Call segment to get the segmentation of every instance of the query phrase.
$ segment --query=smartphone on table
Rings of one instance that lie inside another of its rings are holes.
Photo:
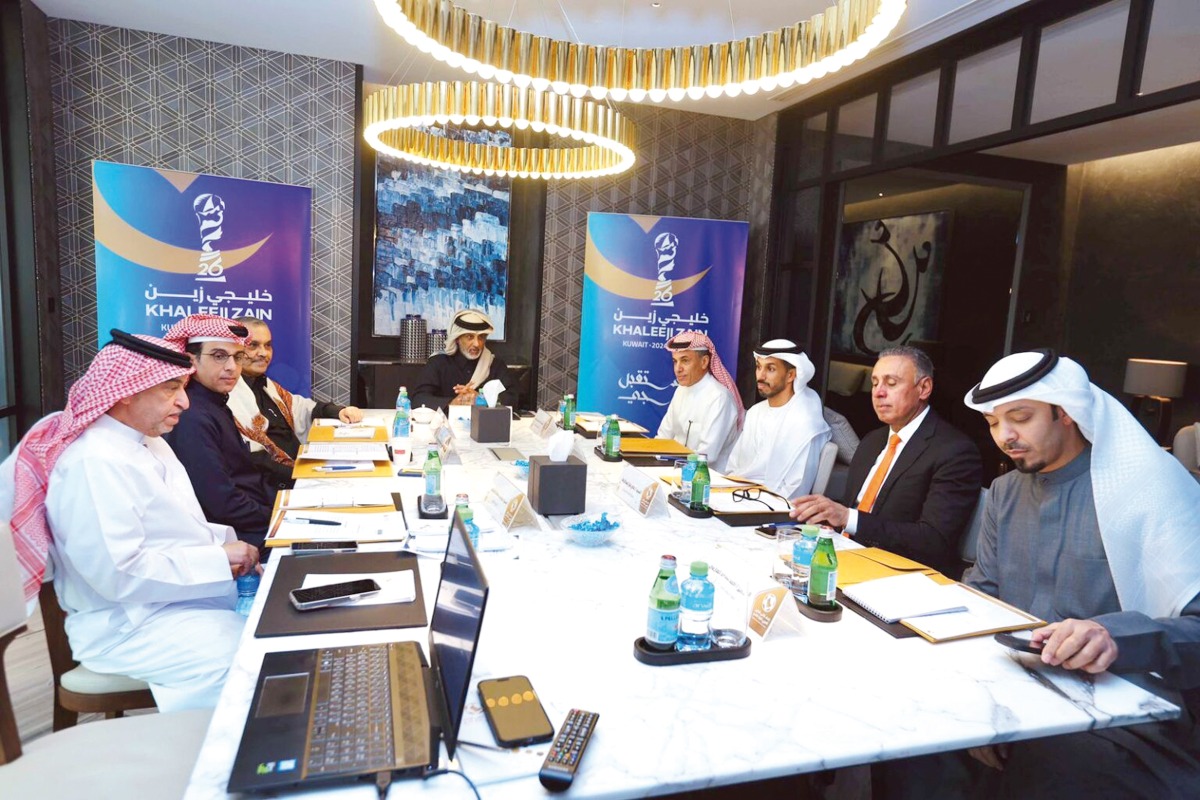
[[[502,678],[479,681],[478,689],[486,717],[497,743],[503,747],[513,747],[549,741],[553,738],[554,729],[527,676],[512,676]]]
[[[374,579],[360,579],[351,581],[316,587],[293,589],[289,594],[292,605],[298,610],[305,611],[347,603],[379,592],[381,588]]]

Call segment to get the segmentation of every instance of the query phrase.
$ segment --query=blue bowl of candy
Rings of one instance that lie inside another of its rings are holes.
[[[524,459],[519,459],[514,462],[514,464],[520,477],[528,478],[530,465],[528,460]]]
[[[613,514],[603,512],[598,514],[584,514],[572,516],[563,520],[562,527],[570,540],[576,544],[587,547],[595,547],[606,543],[620,526],[620,520]]]

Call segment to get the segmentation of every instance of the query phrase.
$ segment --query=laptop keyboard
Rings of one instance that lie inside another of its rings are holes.
[[[350,773],[390,770],[428,762],[429,723],[424,694],[419,648],[413,642],[323,649],[319,651],[306,765],[307,774]]]

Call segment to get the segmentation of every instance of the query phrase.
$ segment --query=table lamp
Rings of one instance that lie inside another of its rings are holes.
[[[1163,443],[1169,433],[1171,410],[1171,398],[1182,397],[1188,365],[1184,362],[1150,359],[1132,358],[1127,360],[1123,391],[1135,397],[1130,409],[1138,417],[1147,398],[1157,403],[1156,413],[1158,418],[1156,441]]]

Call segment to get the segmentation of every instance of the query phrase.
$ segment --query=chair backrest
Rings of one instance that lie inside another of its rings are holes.
[[[1180,429],[1174,437],[1172,451],[1176,458],[1189,470],[1194,472],[1200,468],[1200,448],[1197,441],[1200,436],[1197,432],[1196,425],[1189,425]]]
[[[835,442],[830,441],[823,444],[818,463],[818,469],[812,490],[812,494],[823,494],[827,486],[835,464],[839,448]]]
[[[25,627],[27,612],[14,542],[9,524],[5,521],[0,524],[0,764],[5,764],[16,759],[21,753],[20,738],[16,723],[15,713],[8,686],[3,658],[7,646]]]
[[[972,564],[976,562],[978,544],[984,509],[989,489],[981,487],[979,499],[973,513],[972,517],[960,543],[960,558],[965,562]]]
[[[0,636],[25,626],[28,615],[23,593],[22,584],[12,533],[9,525],[7,521],[0,523]]]

